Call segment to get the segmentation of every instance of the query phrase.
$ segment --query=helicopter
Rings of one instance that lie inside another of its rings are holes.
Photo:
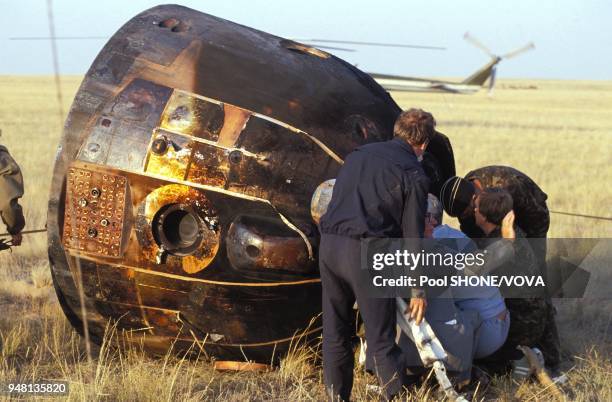
[[[490,61],[462,81],[447,81],[431,79],[392,75],[368,72],[381,86],[390,91],[426,92],[443,93],[472,94],[481,90],[484,85],[488,82],[488,93],[492,94],[496,83],[497,67],[500,62],[517,56],[529,50],[535,49],[535,44],[531,42],[519,48],[500,56],[493,53],[481,42],[468,32],[466,32],[463,38],[482,50],[490,57]]]

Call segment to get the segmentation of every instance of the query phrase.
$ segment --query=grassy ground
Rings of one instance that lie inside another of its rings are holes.
[[[215,372],[209,360],[184,361],[170,355],[164,358],[150,358],[137,348],[120,348],[121,339],[111,327],[102,348],[95,348],[93,360],[88,363],[82,339],[73,331],[61,312],[51,286],[44,234],[26,237],[23,247],[0,254],[0,356],[0,384],[13,380],[64,379],[70,381],[71,393],[68,400],[319,400],[324,398],[320,368],[312,361],[316,352],[297,346],[277,371],[261,374]],[[548,194],[550,210],[610,216],[612,171],[612,119],[608,113],[612,102],[612,82],[524,81],[500,81],[493,98],[483,93],[470,96],[425,94],[393,94],[402,107],[418,106],[433,112],[438,120],[438,128],[449,136],[454,145],[459,175],[486,164],[508,164],[528,173]],[[48,77],[0,77],[0,143],[7,145],[22,167],[26,182],[26,195],[23,202],[29,229],[44,227],[50,177],[61,125],[52,79]],[[567,301],[558,304],[558,318],[569,377],[566,390],[572,400],[612,400],[612,302],[600,301]],[[549,237],[589,237],[612,238],[612,222],[553,215]],[[496,379],[487,393],[480,393],[477,399],[522,400],[546,400],[551,396],[537,384],[515,384],[507,378]],[[358,371],[353,395],[355,400],[377,399],[366,386],[376,381]],[[62,77],[65,112],[68,108],[81,77]],[[408,398],[423,400],[437,400],[434,390],[423,388]],[[537,86],[537,89],[511,89],[517,87]]]

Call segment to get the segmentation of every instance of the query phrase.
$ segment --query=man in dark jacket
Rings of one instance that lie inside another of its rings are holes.
[[[368,237],[422,238],[423,234],[429,181],[419,163],[429,141],[435,134],[435,120],[431,114],[417,109],[410,109],[399,116],[394,127],[394,140],[364,145],[348,155],[337,177],[329,207],[320,223],[322,237],[319,251],[320,269],[323,292],[323,352],[324,380],[329,396],[334,399],[349,400],[352,387],[354,358],[350,341],[354,331],[353,303],[357,301],[364,322],[368,349],[372,353],[376,373],[389,399],[398,394],[408,382],[400,349],[395,343],[396,327],[396,300],[368,298],[367,287],[360,274],[361,239]],[[414,318],[420,323],[425,311],[426,303],[423,292],[413,294],[409,308]]]
[[[547,196],[534,181],[525,174],[511,167],[503,166],[487,166],[469,172],[464,179],[456,177],[448,180],[442,187],[441,198],[445,210],[450,216],[458,217],[461,225],[461,230],[471,238],[481,238],[485,235],[475,222],[474,201],[484,188],[501,188],[507,191],[512,196],[517,226],[524,232],[526,237],[540,240],[530,241],[541,274],[545,279],[547,274],[546,257],[546,238],[550,223],[550,215],[546,204]],[[545,328],[537,345],[542,351],[547,365],[551,368],[556,369],[560,362],[560,343],[554,316],[554,307],[550,298],[546,296],[543,300],[533,301],[537,304],[532,311],[541,312],[537,322],[544,323]],[[546,305],[545,309],[540,308],[542,303]]]
[[[17,200],[23,196],[23,178],[19,167],[9,153],[6,147],[0,145],[0,216],[12,238],[11,245],[18,246],[21,244],[22,238],[21,232],[25,225],[25,221],[22,209]]]

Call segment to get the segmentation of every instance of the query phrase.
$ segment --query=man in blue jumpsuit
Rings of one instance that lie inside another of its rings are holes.
[[[368,348],[374,359],[376,373],[388,399],[397,395],[408,382],[401,351],[395,343],[396,327],[396,299],[377,299],[367,297],[368,284],[360,280],[360,239],[371,237],[382,238],[422,238],[423,234],[429,182],[419,162],[430,140],[435,134],[435,120],[431,114],[419,109],[411,109],[400,114],[394,126],[394,138],[388,141],[364,145],[348,155],[337,177],[328,210],[321,219],[320,226],[322,235],[319,252],[321,278],[323,291],[323,352],[324,382],[330,398],[348,401],[352,388],[354,359],[351,340],[354,330],[353,304],[357,300],[364,323]],[[414,288],[409,308],[413,317],[420,322],[427,307],[423,291]]]

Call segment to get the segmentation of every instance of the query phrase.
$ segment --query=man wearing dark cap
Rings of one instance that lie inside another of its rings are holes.
[[[525,234],[527,238],[537,238],[542,239],[531,243],[541,273],[545,279],[547,271],[546,262],[546,238],[550,223],[550,217],[546,202],[547,196],[531,178],[514,168],[505,166],[487,166],[469,172],[464,179],[457,177],[451,178],[442,186],[440,199],[445,210],[450,216],[458,217],[461,225],[461,230],[470,237],[476,239],[484,237],[484,232],[476,225],[474,210],[476,197],[481,193],[484,188],[501,188],[507,191],[512,196],[517,225]],[[554,307],[550,298],[545,298],[546,309],[541,314],[540,321],[545,323],[546,327],[537,346],[542,350],[547,365],[552,368],[557,368],[560,362],[560,342],[554,318]]]
[[[21,232],[25,225],[25,220],[22,209],[18,202],[19,198],[23,196],[23,178],[19,167],[8,151],[6,147],[0,145],[0,215],[3,222],[6,226],[8,232],[11,236],[11,246],[20,246],[22,239]]]
[[[491,187],[502,188],[508,191],[512,196],[518,226],[531,238],[545,238],[549,229],[550,221],[549,211],[546,204],[547,196],[532,179],[523,173],[511,167],[503,166],[487,166],[469,172],[464,179],[456,178],[447,182],[443,187],[446,200],[449,215],[459,217],[462,231],[470,237],[478,238],[482,236],[482,230],[475,224],[473,209],[473,196],[478,194],[485,188]],[[545,249],[544,254],[540,259],[545,258]],[[464,208],[471,205],[469,209]],[[460,210],[463,206],[464,210]]]
[[[394,138],[389,141],[364,145],[348,155],[336,179],[330,204],[320,223],[321,239],[319,253],[319,262],[323,293],[323,361],[325,386],[331,399],[349,400],[352,387],[354,359],[351,341],[354,330],[353,304],[357,300],[364,323],[369,352],[373,357],[376,373],[388,399],[395,397],[409,381],[405,372],[405,360],[395,342],[396,328],[396,300],[369,298],[367,292],[368,287],[361,279],[361,239],[369,237],[423,238],[429,180],[418,162],[435,132],[435,120],[431,114],[419,109],[411,109],[400,114],[394,126]],[[414,289],[409,309],[416,322],[421,321],[426,309],[426,301],[423,292]]]

